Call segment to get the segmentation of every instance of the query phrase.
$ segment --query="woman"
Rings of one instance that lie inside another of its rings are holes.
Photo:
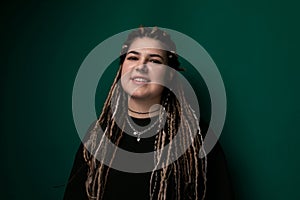
[[[175,44],[167,33],[157,28],[141,28],[130,33],[122,48],[120,59],[120,67],[111,88],[98,121],[88,133],[76,156],[74,164],[65,193],[64,199],[175,199],[232,199],[232,194],[223,153],[218,143],[214,148],[205,158],[199,158],[199,152],[206,153],[201,149],[205,131],[194,112],[186,98],[176,72],[182,70],[179,65]],[[151,172],[135,173],[118,170],[111,167],[119,153],[119,148],[131,152],[140,153],[155,152],[152,162],[153,166]],[[107,139],[117,146],[113,151],[109,151]],[[104,130],[104,134],[100,134],[99,130]],[[105,161],[109,160],[109,165]]]

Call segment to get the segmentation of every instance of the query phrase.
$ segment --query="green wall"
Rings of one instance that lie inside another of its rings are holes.
[[[299,7],[295,1],[238,0],[162,1],[81,1],[14,1],[1,5],[1,148],[1,199],[62,199],[65,184],[72,165],[74,155],[80,142],[74,126],[72,114],[72,89],[76,74],[83,60],[94,47],[107,38],[122,31],[138,27],[141,23],[145,26],[156,26],[177,30],[195,39],[205,48],[214,60],[222,75],[227,92],[228,108],[226,123],[220,139],[227,157],[237,199],[245,200],[276,199],[300,199],[299,188],[299,169],[300,157],[298,153],[299,131],[296,126],[300,124],[299,93],[299,15],[297,14]]]

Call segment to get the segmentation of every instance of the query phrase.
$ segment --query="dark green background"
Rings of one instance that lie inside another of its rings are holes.
[[[80,143],[72,118],[72,89],[76,74],[83,60],[94,47],[107,38],[122,31],[135,28],[142,24],[146,26],[159,26],[179,31],[195,39],[207,50],[219,68],[226,87],[228,102],[228,111],[225,127],[220,139],[227,157],[237,199],[248,200],[259,199],[300,199],[299,188],[299,179],[300,157],[298,153],[300,113],[299,103],[299,24],[298,5],[292,1],[227,0],[171,1],[81,1],[24,1],[1,2],[1,147],[1,199],[61,199],[65,186],[58,187],[66,182],[72,165],[74,155]]]

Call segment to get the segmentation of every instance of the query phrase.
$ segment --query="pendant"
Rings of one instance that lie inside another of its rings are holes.
[[[133,134],[134,135],[136,136],[137,134],[137,140],[139,143],[140,139],[140,134],[138,132],[134,131]]]

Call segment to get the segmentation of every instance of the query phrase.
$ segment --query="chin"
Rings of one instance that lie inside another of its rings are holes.
[[[149,98],[149,95],[137,93],[136,92],[132,94],[131,97],[131,98],[136,99],[145,99],[145,100]]]

